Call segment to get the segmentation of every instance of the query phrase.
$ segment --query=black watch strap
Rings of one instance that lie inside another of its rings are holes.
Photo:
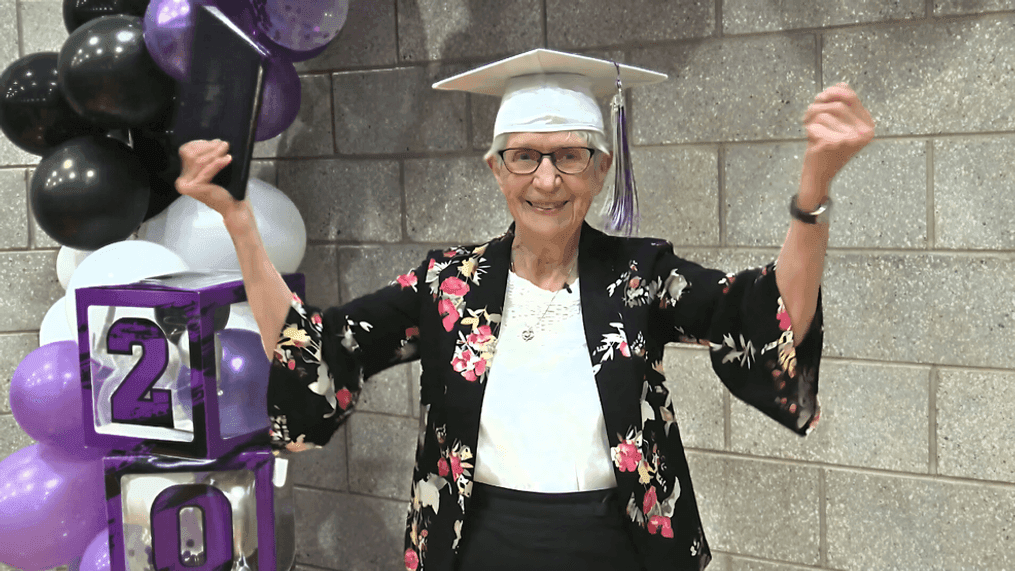
[[[799,208],[797,201],[799,195],[792,195],[789,207],[790,215],[795,219],[808,224],[829,224],[830,213],[833,203],[831,197],[826,197],[824,201],[813,211],[805,211]]]

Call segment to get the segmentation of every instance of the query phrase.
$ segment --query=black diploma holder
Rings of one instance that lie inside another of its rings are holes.
[[[215,7],[204,5],[195,11],[189,81],[179,83],[178,97],[173,112],[173,139],[177,146],[196,139],[212,140],[219,139],[228,142],[232,161],[213,178],[212,182],[224,187],[239,201],[244,198],[252,157],[258,118],[264,89],[265,66],[268,53],[244,33]]]

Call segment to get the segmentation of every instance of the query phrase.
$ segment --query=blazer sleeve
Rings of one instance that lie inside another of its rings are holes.
[[[305,304],[295,295],[275,349],[268,384],[268,411],[271,418],[271,439],[273,447],[295,452],[324,445],[353,411],[365,380],[386,368],[416,359],[418,355],[418,323],[421,302],[420,289],[424,283],[428,262],[400,276],[386,287],[344,305],[323,310]]]
[[[668,245],[657,259],[655,266],[659,317],[669,341],[695,342],[709,345],[714,370],[733,394],[800,435],[805,435],[815,426],[819,416],[817,397],[819,367],[822,345],[822,311],[820,293],[815,315],[809,330],[798,346],[795,341],[789,317],[777,286],[775,263],[733,274],[707,269],[674,255]]]

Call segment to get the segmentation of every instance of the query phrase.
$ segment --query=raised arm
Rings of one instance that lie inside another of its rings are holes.
[[[803,165],[797,203],[801,211],[813,212],[827,200],[831,181],[843,166],[874,137],[874,122],[869,112],[864,108],[856,94],[843,82],[821,92],[805,112],[804,121],[808,142]],[[809,329],[815,313],[828,239],[828,224],[810,224],[793,218],[777,262],[776,282],[789,314],[796,344],[800,342]]]
[[[176,183],[176,189],[183,195],[189,196],[203,203],[222,215],[227,230],[235,246],[249,304],[258,326],[264,350],[268,358],[272,358],[279,334],[284,324],[293,295],[269,259],[262,242],[250,204],[246,200],[238,201],[222,187],[211,183],[212,178],[231,161],[231,157],[228,153],[228,143],[221,141],[191,141],[181,146],[182,172]]]

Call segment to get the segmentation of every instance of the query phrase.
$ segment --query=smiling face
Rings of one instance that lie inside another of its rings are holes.
[[[489,157],[487,161],[507,201],[508,207],[516,223],[516,235],[554,241],[567,240],[579,230],[592,202],[602,189],[611,161],[609,156],[601,160],[598,150],[584,171],[578,174],[563,174],[552,165],[548,157],[543,159],[534,173],[523,175],[511,173],[501,164],[496,156]],[[508,136],[507,148],[529,148],[544,154],[565,147],[583,147],[587,144],[577,135],[567,132],[549,133],[513,133]]]

